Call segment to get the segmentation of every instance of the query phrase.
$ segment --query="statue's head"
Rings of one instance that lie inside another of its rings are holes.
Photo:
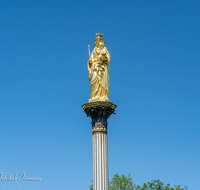
[[[96,32],[95,46],[95,47],[102,48],[104,47],[104,43],[103,36],[104,34],[97,33],[99,34],[97,34]]]

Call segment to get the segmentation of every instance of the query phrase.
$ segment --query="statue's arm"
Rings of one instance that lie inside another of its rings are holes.
[[[91,56],[90,59],[88,61],[87,65],[89,73],[91,73],[92,61]]]
[[[90,79],[90,78],[92,74],[92,67],[94,60],[93,61],[94,50],[93,50],[87,64],[88,69],[89,73],[89,81]]]

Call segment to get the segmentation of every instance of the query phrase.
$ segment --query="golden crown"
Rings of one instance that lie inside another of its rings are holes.
[[[103,38],[103,35],[105,34],[96,33],[96,38]]]

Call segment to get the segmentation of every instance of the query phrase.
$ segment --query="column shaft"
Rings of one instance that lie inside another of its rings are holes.
[[[107,146],[107,133],[105,132],[94,132],[93,135],[93,190],[108,190],[108,171]]]
[[[90,116],[92,120],[91,125],[92,123],[93,143],[93,190],[108,190],[108,161],[107,140],[107,129],[108,125],[107,120],[110,116],[110,115],[114,114],[115,108],[118,107],[114,104],[108,101],[97,101],[93,102],[87,103],[82,106],[82,107],[89,118]]]

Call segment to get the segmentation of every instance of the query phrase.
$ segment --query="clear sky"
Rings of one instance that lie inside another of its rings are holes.
[[[92,144],[91,119],[87,118],[81,107],[90,97],[90,85],[88,79],[87,63],[88,57],[88,45],[94,48],[95,33],[99,32],[104,33],[105,45],[111,54],[110,73],[110,100],[117,105],[116,114],[109,117],[108,135],[109,179],[116,173],[128,175],[130,173],[135,183],[140,185],[144,182],[156,179],[175,185],[188,186],[189,190],[200,190],[200,182],[200,81],[200,2],[185,0],[131,0],[127,1],[111,0],[75,0],[71,1],[63,0],[0,0],[0,7],[0,150],[0,170],[5,176],[18,174],[25,172],[28,177],[41,177],[41,181],[26,182],[22,181],[4,182],[0,181],[0,190],[16,189],[21,190],[71,190],[88,190],[92,179]]]

